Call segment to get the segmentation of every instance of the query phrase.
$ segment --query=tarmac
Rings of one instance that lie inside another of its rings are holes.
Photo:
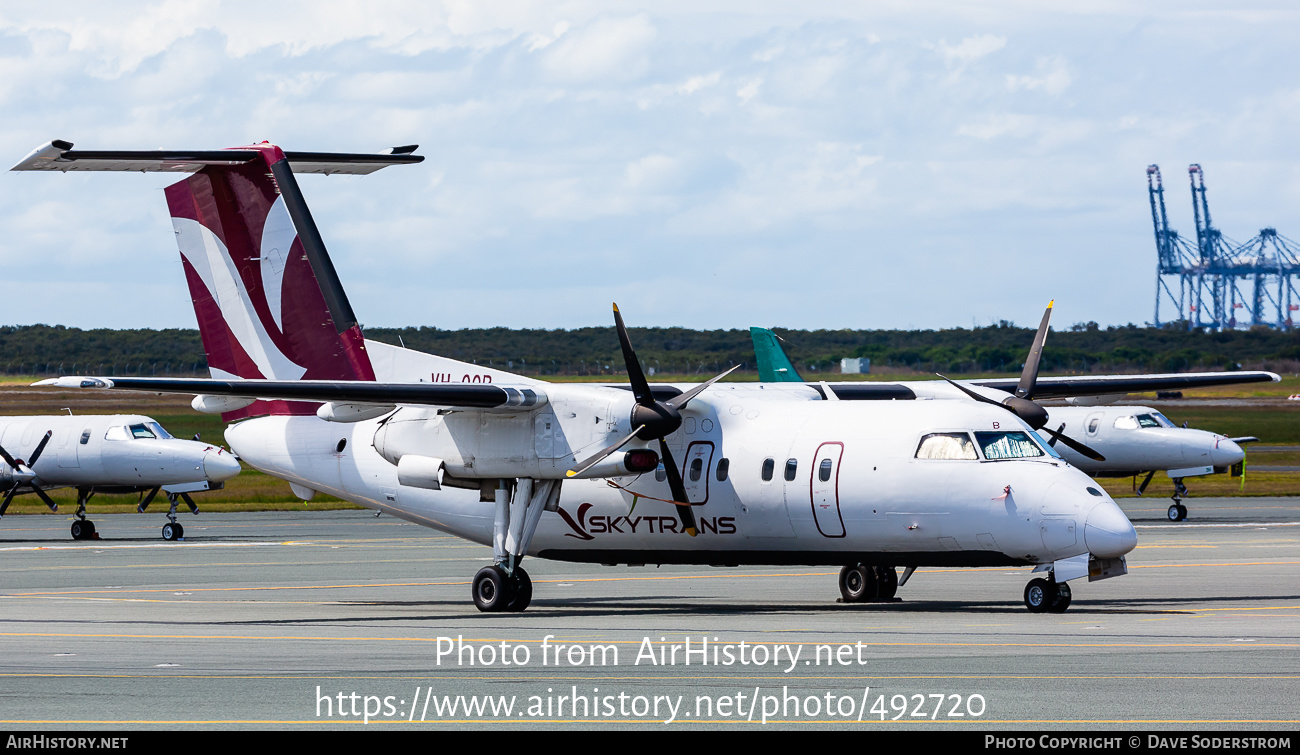
[[[1300,498],[1187,499],[1191,517],[1180,524],[1165,520],[1166,499],[1121,499],[1140,535],[1126,576],[1097,582],[1073,581],[1073,603],[1064,614],[1029,614],[1021,599],[1030,569],[921,569],[890,603],[838,604],[837,570],[829,568],[600,567],[528,559],[535,594],[530,609],[518,614],[480,614],[469,600],[469,579],[491,559],[489,549],[418,526],[359,511],[184,515],[185,541],[163,542],[159,514],[93,516],[102,540],[73,542],[64,515],[9,516],[0,521],[0,725],[46,732],[139,729],[481,728],[850,727],[1012,731],[1293,729],[1300,720]]]

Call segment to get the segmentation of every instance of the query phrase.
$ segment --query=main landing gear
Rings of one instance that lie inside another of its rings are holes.
[[[1057,582],[1053,579],[1035,578],[1028,583],[1024,592],[1024,602],[1029,611],[1035,613],[1049,612],[1056,613],[1063,613],[1071,603],[1071,590],[1066,582]]]
[[[895,568],[860,564],[844,566],[839,574],[839,587],[843,603],[876,602],[888,602],[894,600],[900,582]]]
[[[532,583],[526,571],[517,565],[513,570],[513,574],[508,574],[504,568],[495,565],[482,568],[475,576],[472,589],[475,604],[482,612],[520,612],[526,609],[531,602],[532,592]]]
[[[496,512],[493,529],[494,564],[480,569],[472,583],[472,597],[477,608],[484,612],[521,612],[529,606],[533,592],[531,578],[519,564],[526,553],[543,511],[558,509],[561,482],[557,480],[535,481],[529,477],[516,480],[499,480],[493,494]]]
[[[75,514],[76,518],[70,526],[71,539],[78,540],[96,539],[97,535],[94,523],[86,518],[85,510],[87,501],[94,495],[93,489],[83,488],[78,488],[78,508]]]
[[[1173,480],[1175,487],[1175,493],[1172,499],[1175,502],[1167,509],[1167,516],[1170,521],[1177,522],[1185,520],[1188,514],[1186,506],[1182,504],[1181,499],[1188,495],[1188,490],[1183,482],[1183,478],[1176,478]]]

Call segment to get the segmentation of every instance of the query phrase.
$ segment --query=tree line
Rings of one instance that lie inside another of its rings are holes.
[[[1169,372],[1248,368],[1295,371],[1300,364],[1300,331],[1284,332],[1267,329],[1213,332],[1171,327],[1157,329],[1132,325],[1105,327],[1086,322],[1050,334],[1041,366],[1047,372]],[[838,372],[841,357],[869,357],[874,372],[912,371],[969,374],[1019,371],[1033,337],[1033,329],[1003,322],[985,327],[932,330],[795,330],[775,328],[798,371],[812,375]],[[149,376],[206,374],[207,361],[197,329],[83,329],[54,325],[0,326],[0,370],[9,375],[106,374]],[[611,326],[558,330],[496,328],[449,330],[427,327],[387,328],[365,328],[367,338],[465,361],[531,375],[611,375],[625,372],[616,333]],[[628,331],[646,370],[672,375],[713,374],[738,363],[745,372],[756,372],[752,344],[748,330],[693,330],[681,328],[632,328]]]

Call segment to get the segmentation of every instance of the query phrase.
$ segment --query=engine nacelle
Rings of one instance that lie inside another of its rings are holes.
[[[246,397],[211,395],[200,394],[195,396],[190,404],[195,411],[208,414],[221,414],[240,410],[249,406],[256,402],[257,398]]]
[[[319,418],[326,421],[344,423],[354,423],[376,418],[396,410],[396,405],[361,404],[333,402],[325,402],[317,409],[316,414]]]
[[[412,454],[406,454],[398,461],[398,480],[399,484],[413,487],[436,490],[440,490],[446,469],[445,463],[442,459]]]

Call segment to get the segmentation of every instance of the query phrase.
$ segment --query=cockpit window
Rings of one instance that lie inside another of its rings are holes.
[[[143,424],[137,424],[129,426],[131,436],[135,439],[151,439],[156,437],[152,431]]]
[[[1044,455],[1044,451],[1031,439],[1028,433],[1022,432],[976,432],[976,439],[986,459],[993,460],[1040,457]]]
[[[1136,416],[1136,419],[1140,427],[1147,428],[1159,427],[1161,426],[1157,419],[1152,414],[1141,414]]]
[[[166,439],[171,439],[172,437],[158,422],[145,422],[146,427],[152,431],[157,438]]]
[[[105,439],[111,441],[122,441],[130,439],[130,436],[126,427],[124,426],[111,426],[107,431],[105,435]]]
[[[1030,435],[1034,438],[1038,445],[1050,455],[1058,459],[1062,458],[1052,445],[1036,432],[1031,431]]]
[[[1157,412],[1153,412],[1152,415],[1163,427],[1171,428],[1176,427],[1173,422],[1166,417],[1161,413]]]
[[[974,446],[969,436],[965,433],[936,433],[923,436],[916,452],[916,459],[973,460],[978,458]]]
[[[1139,425],[1135,416],[1126,416],[1117,417],[1114,423],[1114,427],[1117,429],[1137,429]]]

